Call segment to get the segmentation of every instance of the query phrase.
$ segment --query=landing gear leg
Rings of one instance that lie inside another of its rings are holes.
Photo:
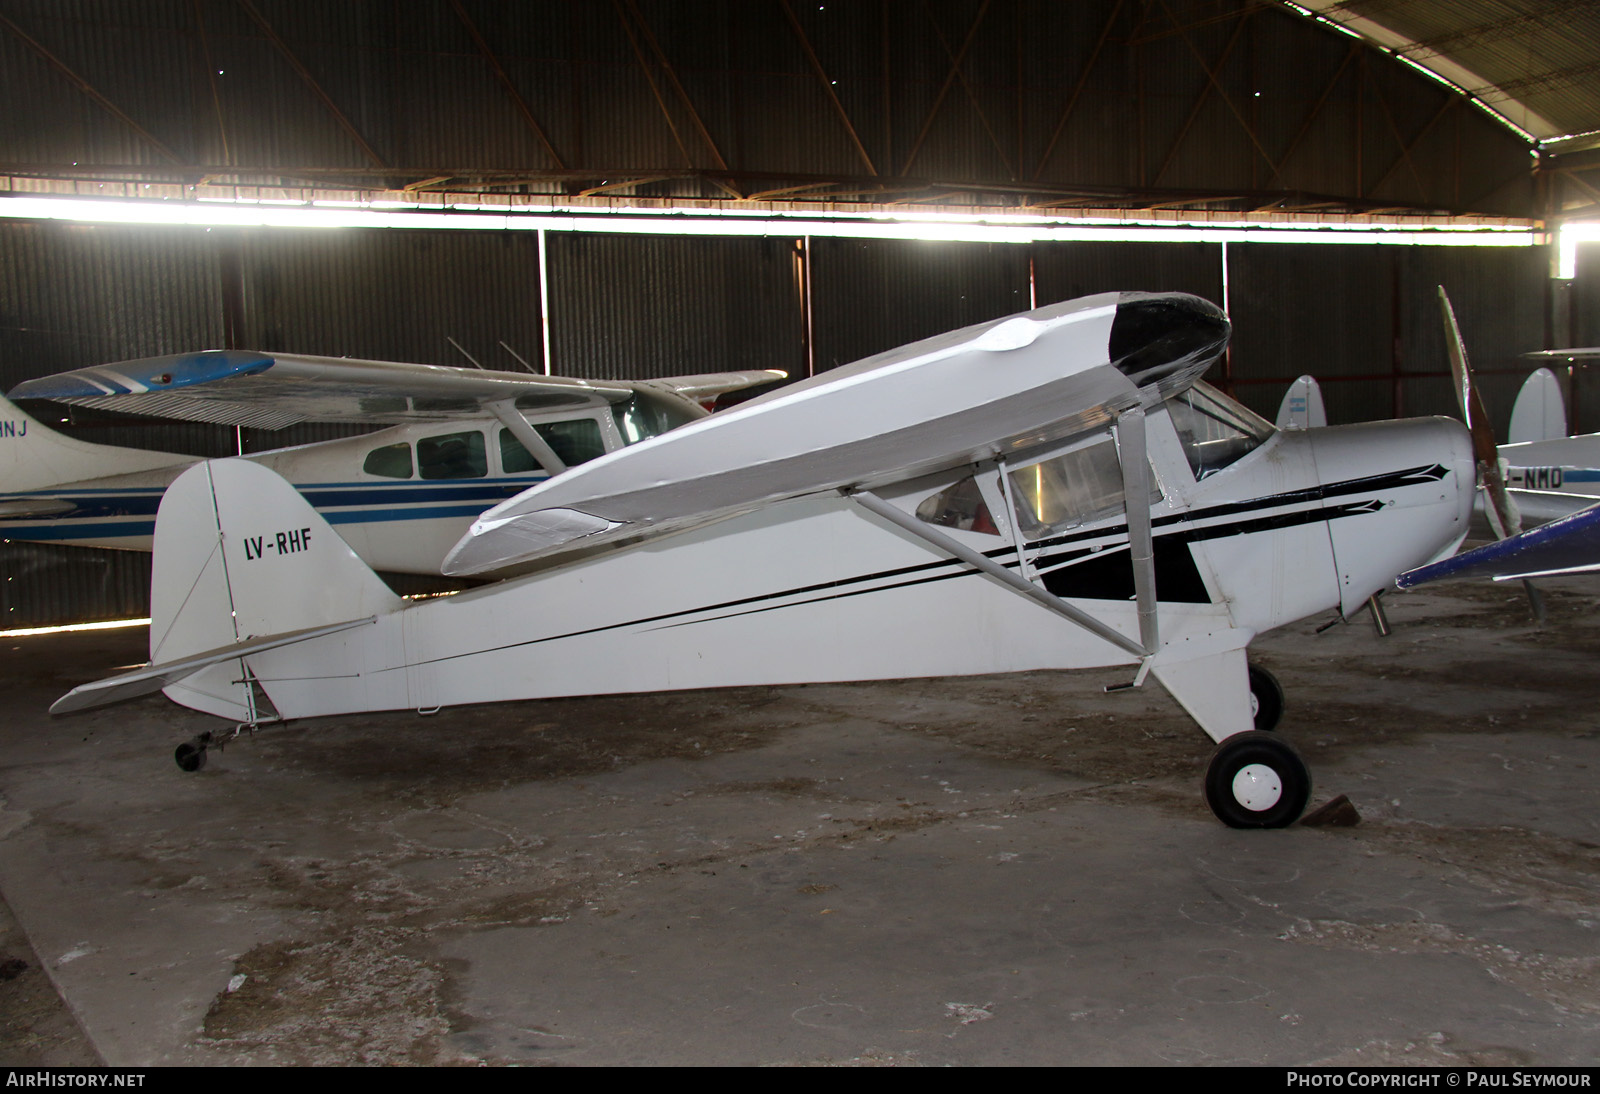
[[[1309,771],[1296,750],[1279,736],[1259,731],[1240,733],[1221,741],[1210,762],[1204,782],[1206,801],[1222,823],[1235,828],[1282,828],[1293,824],[1304,812],[1312,787]]]

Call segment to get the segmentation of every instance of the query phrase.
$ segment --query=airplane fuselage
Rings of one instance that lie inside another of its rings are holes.
[[[479,513],[550,477],[495,418],[482,418],[396,426],[353,437],[246,455],[291,482],[371,568],[397,573],[438,574],[440,561]],[[149,552],[158,507],[168,485],[198,459],[162,453],[72,442],[81,466],[111,467],[153,463],[165,465],[0,494],[0,539]],[[570,465],[629,443],[608,407],[582,413],[529,418],[534,427],[557,441]],[[12,407],[0,420],[0,460],[11,445],[19,462],[40,447],[64,443],[62,436]]]
[[[393,612],[347,603],[328,610],[345,618],[376,611],[374,624],[251,656],[251,671],[281,717],[295,717],[568,695],[1132,664],[1140,660],[951,557],[941,557],[843,495],[823,494],[780,502],[638,547],[553,565],[524,577]],[[1156,674],[1218,741],[1249,726],[1242,697],[1217,681],[1244,673],[1244,647],[1255,634],[1329,608],[1353,611],[1404,567],[1451,552],[1467,530],[1473,485],[1470,446],[1461,425],[1442,419],[1306,430],[1249,439],[1249,451],[1214,469],[1205,467],[1204,445],[1159,411],[1148,421],[1161,649],[1151,661]],[[1113,436],[1106,432],[1011,469],[1012,508],[992,463],[916,479],[882,491],[884,499],[1131,637],[1140,634],[1129,555],[1129,525],[1111,477],[1101,492],[1083,487]],[[352,575],[318,558],[313,548],[231,563],[237,619],[215,624],[270,634],[284,588],[313,603],[338,600]],[[176,701],[238,720],[250,712],[230,695],[237,667],[221,665],[167,691]],[[1028,494],[1033,484],[1077,476],[1073,496],[1100,499],[1079,513],[1060,510],[1058,498]],[[185,646],[220,646],[232,639],[226,628],[213,635],[185,635]],[[261,533],[296,526],[296,517],[262,514]],[[1206,683],[1186,688],[1183,671],[1204,664]]]

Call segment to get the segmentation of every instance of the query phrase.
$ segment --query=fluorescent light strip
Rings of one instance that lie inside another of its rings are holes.
[[[1544,242],[1542,233],[1529,226],[1505,225],[1422,227],[1396,222],[1253,221],[1247,218],[1189,222],[1140,217],[1106,218],[934,213],[911,215],[875,212],[831,214],[680,209],[654,210],[626,207],[614,211],[506,212],[503,206],[459,205],[444,211],[399,211],[386,203],[205,201],[185,202],[38,197],[2,197],[0,217],[110,224],[141,224],[197,227],[340,228],[387,228],[490,231],[525,230],[696,236],[813,237],[1004,243],[1026,243],[1039,241],[1248,242],[1487,246],[1531,246]]]
[[[150,625],[150,618],[132,619],[56,626],[19,629],[0,631],[0,639],[61,633],[117,629]]]

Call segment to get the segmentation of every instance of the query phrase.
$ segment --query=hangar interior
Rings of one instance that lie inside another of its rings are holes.
[[[1600,6],[1538,0],[1083,0],[854,0],[359,3],[280,0],[2,0],[0,41],[0,387],[89,365],[206,348],[251,349],[625,379],[774,368],[800,379],[955,328],[1102,291],[1192,292],[1227,308],[1232,345],[1207,380],[1269,419],[1295,376],[1318,377],[1334,424],[1456,412],[1435,290],[1448,288],[1496,427],[1503,432],[1531,350],[1600,345],[1600,220]],[[0,545],[5,630],[147,615],[149,556],[7,541]],[[53,407],[40,418],[80,439],[216,457],[326,439],[341,428],[239,429]],[[255,1042],[217,1018],[200,1049],[167,1030],[144,1048],[99,1024],[137,1009],[122,996],[106,1009],[68,1001],[106,1060],[328,1060],[351,1048],[332,1040],[297,1058],[285,1026]],[[872,1042],[763,1042],[762,1060],[1065,1062],[1031,1039],[1025,1051],[990,1045],[974,1056],[900,1055],[874,1018]],[[435,1039],[426,1054],[386,1027],[372,1062],[540,1059],[556,1036]],[[1354,1053],[1291,1037],[1286,1051],[1182,1047],[1163,1059],[1100,1044],[1080,1062],[1279,1061]],[[1594,1023],[1593,977],[1568,953],[1583,930],[1563,922],[1551,946],[1567,993],[1541,1004]],[[1534,1048],[1423,1046],[1429,1062],[1594,1062],[1553,1036]],[[753,788],[728,823],[797,807],[786,757],[770,787],[748,763],[722,780]],[[1561,376],[1575,433],[1600,428],[1600,375],[1578,363]],[[445,827],[418,803],[389,817],[425,847],[490,838]],[[1004,815],[1010,751],[984,755],[980,813]],[[494,959],[501,941],[483,932],[405,974]],[[1593,826],[1538,833],[1540,852],[1574,870]],[[1220,1002],[1233,974],[1199,964],[1183,973],[1197,1006]],[[1055,766],[1038,794],[1073,796],[1106,780]],[[294,967],[307,953],[267,940],[247,975]],[[671,1037],[659,1030],[636,1051],[571,1057],[588,1063],[659,1059]],[[868,748],[901,802],[921,800],[898,783],[914,759]],[[944,717],[936,750],[981,738],[965,712]],[[1467,593],[1457,640],[1476,641],[1491,604]],[[467,920],[523,928],[538,909],[493,916],[487,889]],[[1299,635],[1278,656],[1310,689],[1311,646]],[[1533,677],[1548,677],[1549,633],[1521,635]],[[1557,590],[1556,617],[1584,628],[1586,593]],[[1563,872],[1561,893],[1527,901],[1593,903],[1592,887]],[[833,712],[892,699],[837,689],[817,701]],[[496,830],[525,859],[538,840],[507,823]],[[1222,875],[1255,869],[1248,853],[1215,852]],[[1297,872],[1293,852],[1275,844],[1261,871]],[[839,1031],[856,1022],[841,1003],[814,1026]],[[1405,1038],[1384,1037],[1377,1059],[1403,1063]],[[1164,752],[1144,776],[1159,781],[1184,767]],[[360,766],[353,747],[336,744],[338,778]],[[1348,626],[1334,661],[1360,663]],[[552,777],[610,770],[585,757]],[[768,864],[775,886],[813,884]],[[1566,741],[1586,764],[1593,730]],[[1288,933],[1327,919],[1302,908]],[[767,702],[740,694],[717,715]],[[277,939],[263,914],[244,933]],[[1097,817],[1121,799],[1088,794]],[[417,989],[436,1010],[448,992]],[[761,747],[783,748],[764,722]]]

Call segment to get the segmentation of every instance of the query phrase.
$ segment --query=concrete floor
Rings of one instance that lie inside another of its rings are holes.
[[[1290,704],[1283,731],[1303,749],[1317,780],[1313,803],[1347,792],[1364,818],[1356,828],[1236,832],[1214,821],[1198,795],[1209,744],[1159,688],[1104,695],[1120,672],[773,688],[543,702],[292,724],[234,743],[193,776],[171,763],[173,745],[215,722],[154,699],[57,721],[42,712],[66,688],[142,658],[142,631],[13,640],[0,663],[8,716],[0,726],[0,888],[22,930],[3,921],[0,978],[4,1062],[559,1064],[1590,1064],[1600,1061],[1599,621],[1587,586],[1554,589],[1549,626],[1534,630],[1516,591],[1468,584],[1390,599],[1395,634],[1379,641],[1364,619],[1316,636],[1313,621],[1260,639],[1255,657],[1283,679]],[[43,967],[71,1014],[41,1003]]]

